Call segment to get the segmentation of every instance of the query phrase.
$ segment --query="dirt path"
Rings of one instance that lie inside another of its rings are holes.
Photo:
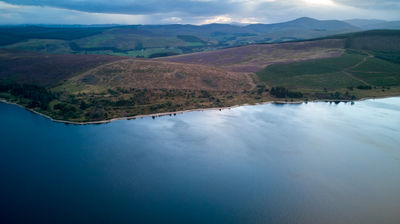
[[[356,77],[347,71],[345,70],[343,70],[344,73],[351,78],[355,80],[359,81],[364,84],[368,86],[370,86],[370,84],[365,81],[361,79]]]
[[[368,58],[372,58],[373,56],[367,52],[368,56],[364,57],[362,61],[350,67],[343,70],[342,72],[343,72],[348,76],[353,79],[359,81],[364,84],[369,86],[371,85],[367,82],[357,77],[355,77],[352,73],[351,75],[351,70],[352,70],[360,66],[366,62]]]
[[[253,73],[249,73],[244,75],[247,77],[248,83],[250,86],[250,88],[251,90],[256,88],[257,87],[256,82],[257,76]]]

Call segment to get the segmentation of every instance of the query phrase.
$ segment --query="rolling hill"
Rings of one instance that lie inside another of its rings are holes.
[[[345,22],[330,20],[317,20],[310,18],[302,18],[292,21],[275,24],[255,24],[244,26],[240,26],[225,24],[189,25],[141,25],[119,26],[0,26],[0,48],[24,50],[54,54],[106,54],[144,58],[150,58],[205,51],[257,43],[276,43],[297,40],[301,40],[356,31],[360,29]]]
[[[396,30],[400,29],[400,21],[394,21],[374,20],[367,20],[359,19],[356,19],[352,20],[348,20],[344,21],[363,30],[378,30],[389,29]]]
[[[338,35],[314,40],[272,44],[257,44],[155,59],[138,59],[127,57],[100,55],[49,54],[0,49],[0,97],[46,114],[54,118],[72,121],[96,121],[120,117],[214,107],[223,107],[248,103],[257,103],[274,100],[352,100],[368,97],[394,96],[400,94],[400,45],[400,31],[380,30]],[[190,41],[201,41],[195,37],[182,35],[179,39]]]
[[[357,30],[357,27],[345,22],[336,20],[319,20],[307,17],[303,17],[290,21],[281,23],[271,24],[252,24],[247,26],[246,28],[252,30],[256,32],[264,33],[277,32],[285,30],[302,30],[306,31],[310,30],[329,31],[337,31],[341,32],[352,31]]]
[[[115,61],[124,59],[123,57],[103,55],[52,55],[22,51],[1,49],[0,52],[0,80],[10,80],[22,84],[31,84],[48,87],[58,85],[64,80],[90,69]]]
[[[156,59],[162,61],[177,62],[195,64],[210,65],[220,67],[230,71],[241,72],[256,72],[271,64],[282,63],[286,63],[294,61],[300,61],[318,58],[326,58],[338,56],[342,54],[345,41],[332,39],[330,40],[321,40],[310,42],[298,42],[275,44],[257,44],[232,48],[224,49],[216,51],[204,52],[168,57]]]
[[[366,27],[374,25],[384,23],[389,21],[374,19],[348,19],[350,20],[345,20],[343,21],[351,25],[352,25],[361,29],[365,29]]]
[[[341,90],[336,95],[321,93],[317,93],[325,98],[345,98],[351,95],[358,98],[383,95],[387,95],[387,91],[394,87],[394,93],[398,94],[400,83],[400,62],[399,58],[400,54],[400,31],[386,30],[377,30],[348,34],[340,37],[346,41],[344,47],[347,51],[339,57],[324,59],[320,59],[284,64],[274,64],[257,73],[261,80],[272,85],[277,85],[292,89],[300,89],[307,92],[313,90],[336,91]]]
[[[193,65],[180,63],[135,59],[125,59],[99,66],[72,78],[66,85],[62,85],[61,88],[65,86],[81,91],[86,92],[105,90],[109,88],[121,88],[128,89],[132,88],[139,89],[155,89],[196,90],[221,91],[228,91],[235,92],[245,90],[250,90],[254,85],[251,77],[247,74],[243,74],[227,71],[217,67],[200,65]]]

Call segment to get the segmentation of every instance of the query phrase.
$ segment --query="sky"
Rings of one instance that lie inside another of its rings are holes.
[[[400,0],[0,0],[0,24],[197,24],[220,23],[271,23],[282,22],[306,16],[318,19],[336,19],[341,20],[358,18],[365,19],[400,20]]]

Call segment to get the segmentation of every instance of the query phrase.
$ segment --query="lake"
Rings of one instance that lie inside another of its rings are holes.
[[[277,105],[271,104],[239,107],[220,111],[191,112],[172,116],[131,120],[121,120],[99,125],[69,125],[54,122],[16,106],[0,103],[0,223],[308,223],[360,223],[400,224],[400,98],[381,99],[339,104],[321,102],[296,105]]]

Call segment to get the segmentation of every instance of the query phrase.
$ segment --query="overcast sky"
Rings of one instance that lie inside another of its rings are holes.
[[[342,20],[356,18],[369,19],[400,20],[400,0],[0,0],[0,24],[163,24],[170,23],[195,24],[218,23],[272,23],[286,21],[305,16],[320,19],[337,19]]]

